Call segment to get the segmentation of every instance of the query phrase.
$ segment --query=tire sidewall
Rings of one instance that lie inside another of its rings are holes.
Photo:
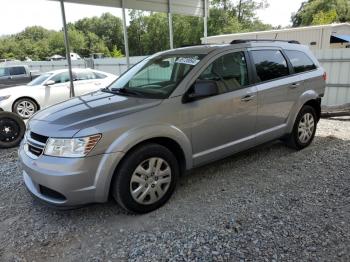
[[[157,144],[146,144],[134,150],[128,154],[122,162],[120,168],[117,169],[112,182],[112,193],[117,202],[126,210],[133,213],[145,213],[150,212],[160,207],[168,201],[175,189],[179,175],[179,165],[173,153],[165,147]],[[168,190],[164,196],[157,202],[149,205],[142,205],[136,202],[133,198],[130,191],[130,180],[137,166],[145,160],[146,160],[152,157],[159,157],[167,161],[171,170],[171,182]]]
[[[317,126],[317,122],[316,113],[313,107],[306,105],[300,111],[295,122],[295,124],[293,130],[293,141],[295,144],[297,148],[302,149],[310,145],[312,142],[314,138],[316,131]],[[313,116],[314,120],[314,129],[310,139],[305,143],[302,143],[299,138],[298,131],[299,124],[303,116],[308,113],[309,113]]]
[[[32,115],[28,117],[22,117],[24,119],[28,119],[32,116],[38,111],[38,107],[35,101],[31,99],[23,98],[15,102],[15,103],[13,107],[14,114],[15,112],[20,118],[21,116],[19,114],[17,109],[19,104],[20,103],[24,101],[26,101],[32,103],[34,106],[34,111]]]
[[[5,112],[0,112],[0,119],[5,118],[11,119],[15,121],[18,124],[19,128],[19,133],[17,137],[14,141],[10,142],[4,142],[0,141],[0,148],[9,148],[14,147],[19,145],[24,136],[26,129],[25,123],[24,123],[23,119],[16,114],[15,113]]]

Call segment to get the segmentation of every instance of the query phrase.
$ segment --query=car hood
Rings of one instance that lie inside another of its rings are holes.
[[[0,95],[8,95],[17,93],[23,91],[23,88],[27,88],[30,86],[23,85],[20,85],[16,86],[8,86],[4,88],[0,89]]]
[[[120,96],[105,92],[100,91],[71,99],[62,103],[57,104],[41,111],[40,111],[32,117],[28,124],[28,128],[32,131],[39,134],[51,137],[72,137],[82,129],[92,127],[102,123],[128,115],[160,104],[162,100],[154,99],[149,99],[127,96]]]

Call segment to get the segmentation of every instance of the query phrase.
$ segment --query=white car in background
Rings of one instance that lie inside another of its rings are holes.
[[[69,74],[67,69],[57,70],[41,74],[41,75],[26,85],[16,86],[3,89],[0,90],[0,111],[7,111],[16,113],[24,119],[30,118],[36,111],[69,99],[70,97],[70,87]],[[73,69],[74,90],[77,97],[106,87],[118,78],[115,75],[91,69]]]

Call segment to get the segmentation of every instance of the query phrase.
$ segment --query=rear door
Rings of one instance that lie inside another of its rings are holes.
[[[258,95],[258,103],[257,124],[256,128],[258,143],[277,138],[279,135],[283,135],[285,131],[287,120],[290,110],[290,102],[295,100],[294,97],[289,97],[289,90],[299,86],[300,84],[300,77],[297,75],[291,76],[291,69],[281,49],[275,49],[251,49],[249,52],[253,62],[253,70],[255,70],[255,79]]]
[[[248,74],[247,52],[239,51],[234,52],[230,51],[220,55],[213,60],[200,74],[198,78],[200,80],[215,81],[219,90],[219,94],[214,96],[200,99],[184,105],[188,107],[188,111],[192,116],[192,143],[194,154],[194,164],[197,165],[223,157],[252,146],[253,140],[252,136],[255,132],[255,126],[257,107],[257,100],[256,87],[250,85]]]
[[[88,71],[78,71],[76,72],[76,76],[74,84],[75,88],[75,94],[78,96],[93,92],[100,89],[101,83],[102,81],[99,79],[97,79],[96,74],[92,71],[86,70]]]

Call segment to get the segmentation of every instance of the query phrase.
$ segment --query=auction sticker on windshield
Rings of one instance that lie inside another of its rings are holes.
[[[176,61],[176,63],[184,64],[193,65],[193,66],[197,64],[200,60],[199,61],[198,57],[179,57]]]

